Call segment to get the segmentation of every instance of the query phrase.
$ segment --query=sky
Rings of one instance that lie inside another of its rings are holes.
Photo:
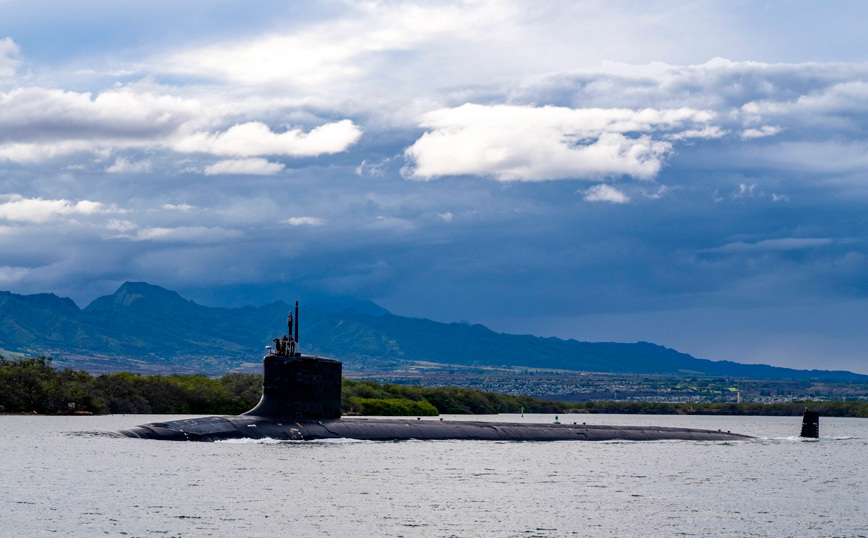
[[[371,300],[399,315],[485,324],[496,331],[596,341],[651,341],[701,358],[868,373],[868,31],[868,3],[857,1],[628,1],[258,2],[0,1],[0,289],[22,294],[52,292],[85,305],[128,281],[148,281],[210,306],[262,305],[274,301]]]

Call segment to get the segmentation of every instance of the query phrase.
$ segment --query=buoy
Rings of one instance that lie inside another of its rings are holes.
[[[556,415],[555,419],[554,424],[560,424],[559,419],[560,418]]]

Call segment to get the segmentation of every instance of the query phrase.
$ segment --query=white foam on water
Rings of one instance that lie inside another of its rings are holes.
[[[294,441],[297,442],[324,443],[327,444],[336,444],[359,443],[365,443],[371,441],[355,439],[347,438],[332,438],[330,439],[320,439],[308,441]]]
[[[760,437],[756,439],[767,441],[777,441],[800,442],[809,442],[807,443],[826,441],[834,441],[858,439],[858,437],[850,436],[821,436],[818,438],[810,438],[798,436],[788,436],[786,437]]]
[[[305,440],[283,440],[266,437],[254,439],[250,438],[217,440],[216,443],[241,444],[281,444],[314,443],[335,444],[358,443],[364,443],[369,441],[354,439],[344,438]]]
[[[279,444],[283,442],[282,440],[270,438],[266,437],[267,438],[262,438],[254,439],[250,438],[236,439],[228,439],[214,441],[217,443],[240,444]]]

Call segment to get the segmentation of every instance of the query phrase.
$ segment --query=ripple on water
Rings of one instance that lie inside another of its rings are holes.
[[[756,417],[615,417],[583,416],[572,419],[591,423],[652,424],[739,432],[764,437],[755,441],[717,442],[565,442],[555,443],[456,441],[371,442],[342,439],[310,442],[263,439],[204,443],[162,442],[115,437],[111,432],[147,422],[172,420],[166,417],[92,417],[80,420],[37,417],[7,421],[0,417],[1,528],[12,535],[92,536],[96,535],[243,536],[469,536],[673,536],[868,536],[868,520],[862,494],[868,475],[863,462],[868,444],[868,420],[823,419],[824,438],[809,441],[792,435],[800,427],[800,418]]]

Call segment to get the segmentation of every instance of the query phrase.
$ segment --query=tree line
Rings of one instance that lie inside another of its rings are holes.
[[[44,357],[7,360],[0,357],[0,412],[52,414],[74,412],[100,414],[239,414],[251,409],[261,396],[261,377],[247,374],[228,374],[216,380],[203,375],[142,375],[126,372],[93,376],[86,372],[53,368],[51,358]]]
[[[201,375],[143,375],[125,372],[93,376],[87,372],[53,368],[51,357],[27,358],[8,360],[0,356],[0,412],[52,414],[62,413],[125,414],[208,414],[225,415],[240,414],[254,407],[261,395],[262,375],[232,373],[216,379]],[[741,403],[668,403],[624,401],[558,402],[457,387],[421,387],[344,379],[342,383],[342,413],[347,414],[391,416],[429,416],[444,414],[550,413],[671,414],[697,414],[798,416],[807,407],[825,416],[868,417],[868,402],[800,402],[773,404]]]

